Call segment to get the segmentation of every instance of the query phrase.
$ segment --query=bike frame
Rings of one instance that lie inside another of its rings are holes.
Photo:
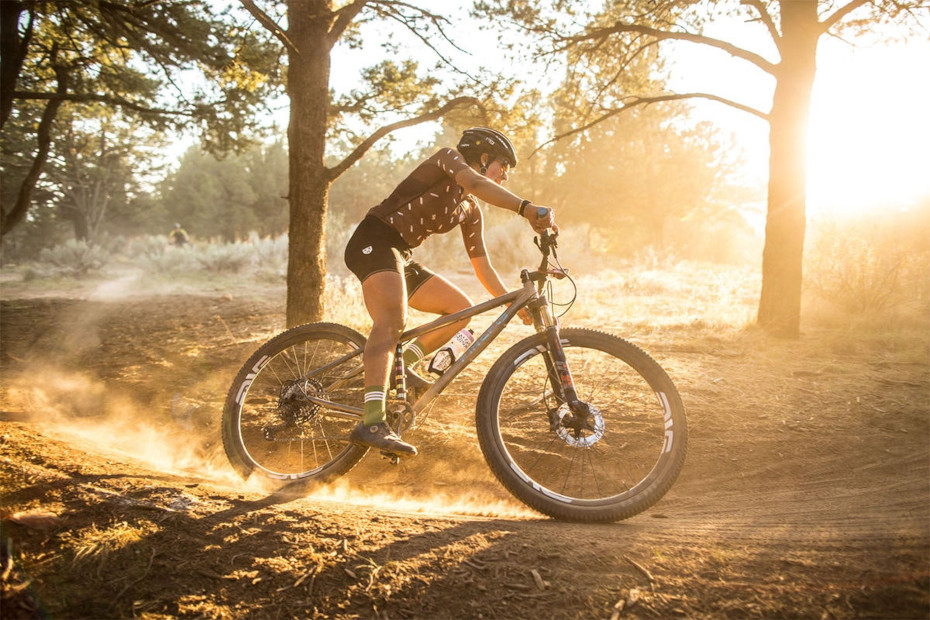
[[[538,308],[544,304],[548,306],[545,296],[540,296],[533,282],[527,279],[521,288],[458,312],[444,316],[401,333],[399,343],[407,342],[423,334],[428,333],[467,318],[482,314],[494,308],[511,304],[472,344],[459,359],[455,360],[443,374],[412,406],[414,414],[419,413],[454,380],[456,376],[482,352],[503,330],[509,322],[522,308],[527,307],[533,316],[538,329],[548,327]],[[350,419],[358,419],[363,415],[363,409],[318,398],[308,394],[306,396],[309,401],[324,407],[334,416]],[[323,367],[317,369],[305,378],[309,378],[362,353],[363,349],[359,348]],[[363,371],[361,365],[356,372],[341,379],[348,379]]]
[[[457,322],[462,319],[473,317],[500,306],[511,304],[466,350],[460,358],[454,361],[436,382],[412,404],[414,413],[418,413],[447,387],[463,369],[485,350],[490,343],[500,334],[509,322],[523,307],[530,306],[539,296],[532,282],[527,281],[522,288],[492,299],[459,312],[445,316],[405,332],[400,337],[401,342],[409,341],[421,335]]]

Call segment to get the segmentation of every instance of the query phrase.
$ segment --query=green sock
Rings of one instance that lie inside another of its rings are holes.
[[[362,420],[365,425],[374,425],[385,421],[385,392],[383,386],[379,385],[377,386],[370,386],[365,388],[364,403],[364,414]]]
[[[418,340],[415,340],[407,346],[403,353],[403,360],[406,367],[409,367],[415,364],[424,357],[424,352],[421,345]]]

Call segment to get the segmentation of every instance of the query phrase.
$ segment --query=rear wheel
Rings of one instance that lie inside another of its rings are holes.
[[[284,480],[324,481],[348,472],[368,450],[350,443],[347,437],[361,416],[343,412],[311,400],[310,397],[358,408],[362,404],[364,391],[362,361],[365,338],[357,332],[341,325],[318,323],[300,326],[282,333],[260,347],[240,370],[227,396],[222,420],[223,442],[227,456],[238,473],[247,479],[254,471],[270,479]]]
[[[548,345],[544,334],[537,334],[511,347],[491,368],[480,390],[476,418],[480,446],[492,471],[509,491],[529,506],[553,518],[582,522],[613,521],[630,517],[652,506],[671,488],[684,463],[687,440],[687,426],[684,408],[674,384],[658,363],[633,344],[615,336],[586,329],[565,329],[559,334],[579,399],[589,412],[581,416],[559,397],[558,387],[553,388]]]

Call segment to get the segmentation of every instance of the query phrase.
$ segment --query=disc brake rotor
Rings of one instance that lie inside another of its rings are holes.
[[[594,445],[603,437],[605,430],[605,423],[602,413],[596,408],[589,405],[589,413],[584,421],[580,423],[567,404],[561,404],[556,413],[559,419],[559,423],[556,429],[557,436],[567,444],[573,447],[585,448]]]

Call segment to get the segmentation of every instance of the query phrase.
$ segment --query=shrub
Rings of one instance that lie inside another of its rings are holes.
[[[927,227],[930,209],[926,213],[914,212],[884,213],[840,221],[823,221],[814,229],[806,262],[806,280],[810,289],[818,296],[850,312],[859,314],[880,312],[910,302],[927,302],[928,284],[925,276],[930,266],[930,250],[928,246]]]
[[[135,238],[129,241],[126,246],[126,253],[131,258],[141,258],[158,257],[164,255],[169,247],[169,243],[167,237],[163,235],[150,235],[148,236]]]
[[[342,276],[328,274],[326,278],[324,307],[326,308],[327,320],[332,320],[343,323],[364,333],[371,328],[371,322],[363,298],[360,284],[354,275]]]
[[[331,272],[346,275],[350,274],[344,262],[344,251],[349,239],[360,221],[349,220],[344,213],[331,209],[327,215],[326,236],[327,270]]]
[[[228,244],[216,245],[211,245],[195,248],[194,258],[206,271],[216,273],[238,273],[252,261],[252,254],[249,247],[243,244]]]
[[[273,277],[282,279],[286,277],[288,258],[288,236],[284,235],[274,238],[260,238],[254,232],[249,235],[249,244],[253,247],[254,262],[256,274],[263,277]]]
[[[106,265],[110,258],[109,253],[102,247],[82,241],[72,239],[51,249],[44,249],[39,253],[38,262],[50,265],[60,274],[78,277],[84,276],[93,271],[99,271]]]
[[[158,249],[154,246],[146,253],[140,255],[140,264],[145,271],[152,273],[178,275],[186,275],[198,269],[193,253],[186,248],[182,249],[170,247],[166,243]]]

